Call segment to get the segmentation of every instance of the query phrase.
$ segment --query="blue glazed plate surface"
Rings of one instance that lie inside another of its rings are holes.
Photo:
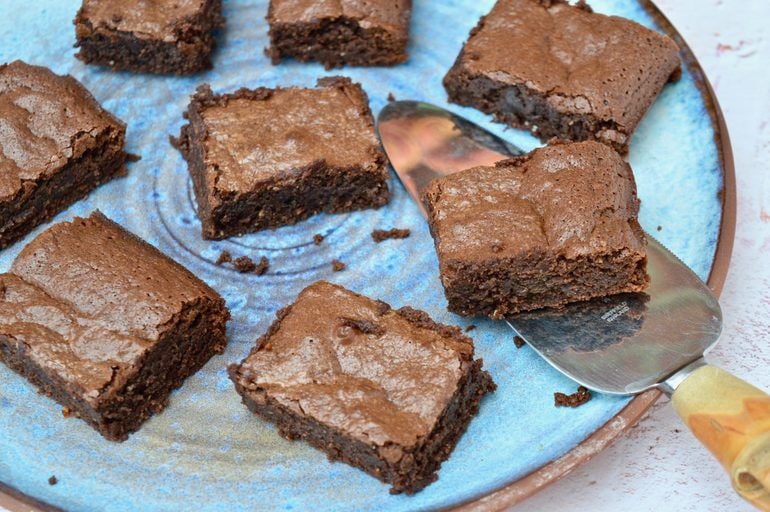
[[[106,107],[128,123],[128,150],[143,157],[129,168],[129,176],[106,185],[57,217],[56,222],[99,209],[193,271],[224,296],[233,314],[226,353],[216,357],[172,395],[170,406],[122,444],[109,443],[77,419],[62,419],[60,406],[39,394],[24,380],[0,364],[0,482],[38,499],[69,510],[335,510],[407,510],[451,506],[479,497],[514,481],[571,450],[621,410],[630,399],[600,395],[576,410],[553,407],[553,391],[573,392],[575,387],[527,348],[515,349],[508,327],[486,320],[463,320],[446,311],[431,238],[419,211],[395,178],[391,181],[393,199],[386,208],[343,215],[320,215],[298,225],[220,242],[201,241],[185,164],[167,140],[178,132],[189,96],[200,82],[210,82],[215,91],[230,91],[242,86],[313,85],[318,76],[343,73],[364,84],[376,115],[391,91],[398,99],[418,99],[446,106],[528,150],[538,144],[531,136],[496,125],[477,111],[447,105],[441,81],[477,19],[491,8],[493,0],[415,1],[410,63],[395,68],[347,69],[329,73],[318,65],[289,62],[273,67],[261,51],[266,45],[266,0],[225,0],[226,30],[221,38],[213,71],[190,78],[139,76],[87,67],[73,58],[75,0],[37,0],[19,9],[17,0],[0,0],[0,63],[19,58],[79,78]],[[437,321],[478,327],[471,334],[499,388],[483,407],[433,485],[414,497],[389,495],[387,485],[341,463],[328,463],[325,456],[304,444],[284,441],[271,426],[245,410],[226,375],[225,365],[241,359],[274,318],[275,311],[291,301],[305,285],[324,278],[398,306],[411,305],[428,311]],[[705,279],[709,274],[719,233],[723,179],[710,116],[692,75],[686,69],[682,81],[667,87],[636,132],[630,153],[642,200],[641,223]],[[223,248],[237,255],[268,256],[272,266],[267,276],[240,275],[212,263]],[[593,0],[594,10],[624,16],[654,28],[654,22],[637,0]],[[411,228],[412,237],[375,245],[368,235],[374,228]],[[42,228],[0,254],[0,270],[7,270],[19,249]],[[331,259],[340,259],[349,266],[345,272],[332,273]],[[320,246],[312,244],[315,232],[327,236]],[[58,485],[47,484],[50,475],[57,475]]]

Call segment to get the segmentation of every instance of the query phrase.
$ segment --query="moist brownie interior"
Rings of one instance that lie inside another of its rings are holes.
[[[76,45],[80,50],[75,56],[86,63],[105,66],[118,70],[129,70],[139,72],[189,74],[211,68],[210,55],[215,45],[214,29],[225,25],[221,13],[221,0],[84,0],[75,20],[77,41]]]
[[[90,93],[73,77],[56,75],[46,68],[15,61],[0,68],[0,249],[8,246],[76,201],[84,197],[100,184],[126,173],[124,145],[125,125],[99,105]]]
[[[352,0],[333,1],[303,0],[271,0],[267,17],[270,27],[269,33],[271,45],[266,51],[276,65],[284,57],[291,57],[301,61],[313,60],[323,63],[327,69],[348,65],[359,66],[383,66],[399,64],[406,61],[412,0],[370,0],[363,2]]]
[[[557,144],[538,149],[527,155],[503,161],[491,167],[477,167],[435,180],[427,188],[424,198],[440,264],[440,272],[450,310],[463,316],[481,314],[498,318],[521,311],[560,306],[568,303],[616,293],[641,291],[647,286],[645,236],[637,220],[639,203],[631,167],[613,150],[604,144],[590,141],[581,143]]]
[[[336,213],[381,206],[387,203],[389,196],[386,161],[374,131],[374,122],[364,90],[346,78],[331,77],[318,80],[318,88],[242,89],[232,94],[214,95],[208,87],[200,88],[192,100],[187,113],[189,124],[183,127],[177,144],[187,161],[194,187],[204,238],[219,239],[298,222],[320,212]]]
[[[13,263],[10,273],[0,275],[0,359],[89,424],[109,440],[123,441],[149,417],[167,406],[169,393],[226,346],[225,325],[229,314],[220,296],[185,269],[97,212],[90,217],[57,224],[45,231],[25,247]]]
[[[482,368],[482,360],[474,360],[472,340],[461,333],[460,329],[436,324],[423,312],[408,308],[395,311],[383,302],[372,300],[330,283],[319,281],[302,291],[295,303],[279,312],[276,321],[242,362],[229,368],[231,377],[249,410],[278,425],[280,434],[289,439],[302,439],[327,453],[331,460],[340,460],[363,470],[381,480],[392,484],[392,492],[414,493],[434,481],[441,462],[447,458],[478,409],[480,399],[495,387],[490,377]]]
[[[444,81],[450,101],[476,108],[511,126],[528,128],[545,142],[553,137],[574,141],[595,139],[611,145],[619,152],[625,153],[632,133],[667,81],[679,79],[680,67],[677,45],[668,37],[624,18],[593,13],[587,5],[572,6],[561,0],[498,0],[491,12],[480,20]]]

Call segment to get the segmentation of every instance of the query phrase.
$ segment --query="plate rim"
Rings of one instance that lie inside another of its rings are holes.
[[[518,504],[559,480],[606,449],[640,421],[645,414],[662,395],[661,391],[653,389],[638,395],[617,414],[569,451],[517,480],[506,484],[493,491],[469,499],[448,509],[456,512],[489,512],[507,509]],[[719,299],[726,280],[735,240],[737,195],[734,158],[731,143],[724,116],[715,93],[702,67],[690,47],[672,23],[652,0],[637,0],[662,30],[678,44],[683,61],[692,74],[706,106],[714,131],[714,136],[721,165],[722,177],[722,189],[719,193],[722,211],[716,248],[707,284]]]
[[[562,478],[603,451],[637,424],[662,394],[659,390],[651,390],[637,396],[617,414],[569,451],[519,479],[490,492],[469,499],[449,509],[459,512],[490,512],[510,508],[534,495]],[[714,131],[714,136],[721,165],[723,187],[719,194],[722,207],[722,211],[716,249],[707,283],[718,298],[721,294],[727,276],[735,239],[737,194],[733,152],[724,116],[715,93],[698,60],[680,33],[652,0],[637,0],[660,28],[679,45],[684,63],[692,74],[706,106]],[[45,512],[62,510],[0,482],[0,506],[12,512]]]

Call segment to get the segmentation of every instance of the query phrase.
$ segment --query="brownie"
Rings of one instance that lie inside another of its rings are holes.
[[[145,420],[165,407],[170,393],[214,355],[225,349],[225,325],[230,313],[219,295],[184,268],[99,213],[57,224],[43,232],[25,247],[13,263],[10,272],[0,275],[0,360],[64,406],[63,415],[76,414],[109,440],[122,441],[139,428]]]
[[[624,18],[593,13],[584,2],[572,7],[564,0],[498,0],[491,12],[480,20],[444,81],[450,101],[478,109],[511,126],[526,128],[545,141],[553,137],[572,141],[596,140],[609,144],[622,153],[626,153],[629,140],[639,122],[667,82],[680,76],[679,50],[673,39]]]
[[[317,88],[242,89],[234,93],[215,95],[208,86],[201,87],[193,97],[186,115],[190,122],[182,128],[180,138],[173,141],[187,161],[194,188],[204,239],[219,239],[294,223],[321,212],[335,213],[382,206],[389,201],[386,160],[374,131],[374,123],[366,94],[360,86],[341,76],[319,79]]]
[[[276,65],[284,57],[291,57],[301,61],[318,61],[328,69],[345,65],[360,66],[392,66],[406,61],[412,0],[370,0],[363,2],[355,0],[271,0],[268,11],[269,35],[271,46],[265,51]]]
[[[70,76],[58,76],[46,68],[15,61],[9,64],[0,65],[0,249],[8,246],[76,201],[86,196],[100,184],[126,173],[124,145],[125,125],[99,105],[93,97],[80,83]]]
[[[138,72],[187,75],[211,68],[210,55],[215,46],[214,30],[224,25],[224,20],[221,15],[221,0],[84,0],[74,21],[76,28],[76,46],[80,49],[76,57],[86,63],[109,67],[115,70],[128,70]]]
[[[394,311],[385,303],[367,298],[330,283],[319,280],[302,291],[295,303],[278,312],[277,319],[241,364],[229,366],[230,375],[246,406],[256,414],[277,425],[281,435],[291,440],[302,439],[326,453],[331,460],[340,460],[392,485],[391,493],[415,493],[436,480],[441,463],[448,457],[478,409],[481,398],[496,387],[483,367],[481,359],[474,359],[474,343],[457,328],[434,323],[426,313],[407,307]]]
[[[594,141],[577,143],[555,144],[538,149],[524,156],[502,161],[491,167],[477,167],[435,180],[426,189],[424,199],[439,261],[441,277],[450,311],[465,316],[480,314],[498,318],[521,311],[560,306],[569,303],[622,292],[639,292],[648,284],[645,235],[637,220],[639,205],[631,167],[610,147]]]

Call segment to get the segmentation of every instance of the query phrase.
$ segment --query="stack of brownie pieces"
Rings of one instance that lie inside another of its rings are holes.
[[[498,0],[491,12],[480,20],[444,81],[450,101],[477,108],[514,127],[526,127],[550,144],[527,155],[464,171],[432,182],[424,195],[449,310],[460,315],[485,315],[493,318],[621,292],[642,291],[647,284],[645,238],[637,220],[639,205],[632,169],[623,159],[635,128],[666,83],[679,77],[678,49],[671,39],[624,19],[595,13],[581,0],[574,6],[563,0]],[[457,328],[438,324],[424,312],[407,307],[397,309],[322,280],[309,285],[285,308],[243,361],[229,366],[230,377],[247,408],[277,426],[284,437],[303,441],[392,485],[392,492],[415,493],[431,483],[495,383],[474,354],[474,342]],[[167,405],[169,393],[226,346],[225,327],[230,315],[221,296],[188,271],[98,212],[52,226],[33,239],[0,278],[0,359],[110,440],[121,441]],[[314,88],[260,87],[216,94],[204,83],[191,98],[180,137],[171,140],[184,156],[194,186],[203,238],[216,240],[299,222],[313,215],[382,207],[389,202],[387,162],[376,137],[368,97],[361,85],[343,77],[326,77]],[[101,184],[126,172],[125,124],[103,109],[77,80],[17,61],[0,67],[0,249],[10,245]],[[113,69],[164,74],[190,74],[211,68],[217,29],[224,26],[221,0],[84,0],[75,20],[79,60]],[[286,58],[319,62],[329,68],[351,65],[395,65],[406,61],[412,0],[325,1],[271,0],[268,12],[270,47],[265,51],[276,65]]]

